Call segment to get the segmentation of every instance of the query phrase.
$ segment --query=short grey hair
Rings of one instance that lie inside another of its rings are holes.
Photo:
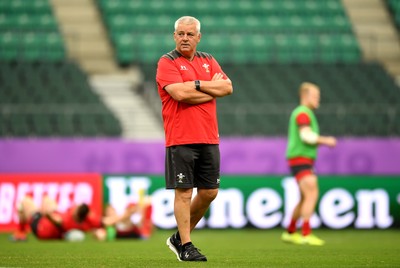
[[[190,16],[182,16],[184,17],[180,17],[176,22],[175,21],[174,28],[176,32],[178,26],[180,23],[189,24],[196,24],[196,29],[200,34],[201,25],[200,21],[194,17]]]

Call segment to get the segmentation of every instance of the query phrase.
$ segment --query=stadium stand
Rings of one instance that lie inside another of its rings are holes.
[[[234,94],[225,98],[218,99],[218,111],[220,131],[221,136],[279,136],[286,135],[289,115],[292,110],[298,103],[298,86],[304,81],[309,81],[320,85],[322,94],[321,107],[316,111],[323,132],[338,136],[395,136],[400,135],[400,110],[398,106],[400,102],[400,89],[396,84],[394,80],[379,63],[342,63],[338,64],[322,63],[263,63],[261,64],[223,64],[223,68],[233,81],[234,87]],[[142,69],[148,81],[154,81],[156,67],[155,64],[144,65]]]
[[[159,0],[117,0],[113,1],[97,0],[116,50],[116,57],[119,64],[145,63],[157,61],[161,53],[174,47],[171,35],[174,21],[183,14],[189,14],[197,17],[202,21],[203,31],[207,36],[199,46],[199,50],[205,49],[212,54],[222,63],[293,62],[356,62],[360,60],[361,55],[359,47],[344,9],[339,0],[318,1],[314,0],[299,1],[293,0],[248,1],[238,0],[234,2],[226,0],[206,0],[193,2],[176,0],[167,2]]]
[[[321,128],[324,132],[338,136],[391,136],[400,134],[399,110],[400,90],[379,63],[363,63],[360,48],[345,10],[340,0],[285,0],[253,1],[235,0],[235,4],[228,0],[178,1],[146,0],[96,0],[115,51],[115,60],[121,65],[138,65],[144,73],[146,84],[154,84],[156,62],[161,55],[174,47],[172,36],[174,21],[183,14],[194,15],[202,21],[203,38],[198,48],[214,55],[234,82],[235,92],[231,97],[219,99],[219,111],[220,133],[225,136],[254,135],[280,136],[286,135],[289,113],[297,104],[297,88],[302,81],[314,82],[322,87],[322,105],[316,115],[321,118]],[[120,136],[122,131],[120,123],[97,95],[92,92],[85,75],[78,66],[66,60],[63,38],[59,31],[48,0],[22,1],[0,0],[0,136],[67,136]]]
[[[232,78],[236,89],[234,94],[228,98],[219,99],[219,120],[221,128],[221,135],[238,135],[245,129],[248,135],[285,135],[290,111],[297,105],[298,101],[297,89],[302,81],[310,81],[320,85],[322,94],[322,106],[317,112],[318,117],[324,118],[321,122],[321,128],[324,132],[339,136],[381,136],[400,135],[399,121],[400,111],[397,104],[400,103],[400,90],[393,79],[379,64],[373,63],[366,64],[362,63],[324,64],[319,63],[315,64],[279,64],[257,65],[224,65],[224,69]]]
[[[79,136],[120,136],[122,131],[119,123],[97,95],[91,90],[86,76],[77,65],[67,60],[65,50],[63,37],[58,28],[58,24],[48,0],[35,0],[31,1],[19,0],[0,0],[0,110],[0,136],[7,137],[15,137],[34,136],[39,137],[60,136],[64,137]]]
[[[57,23],[48,0],[36,0],[32,1],[16,0],[12,1],[6,0],[0,0],[0,60],[14,60],[18,59],[31,60],[61,60],[65,58],[65,49],[62,36],[59,31]]]
[[[87,77],[74,63],[64,62],[10,62],[6,62],[0,62],[0,98],[1,110],[0,117],[1,123],[0,136],[61,136],[65,137],[78,136],[121,136],[121,126],[111,112],[91,89],[87,81]]]
[[[218,100],[220,132],[222,136],[255,136],[259,135],[276,136],[286,135],[290,111],[298,104],[297,90],[301,82],[306,81],[317,83],[322,89],[322,105],[317,113],[321,120],[321,131],[338,136],[388,136],[400,134],[398,121],[400,110],[395,106],[400,100],[400,90],[393,79],[378,62],[364,63],[358,43],[341,1],[334,0],[322,1],[308,0],[234,1],[198,1],[194,2],[174,1],[166,3],[157,0],[145,1],[118,0],[113,2],[98,0],[116,49],[117,60],[123,64],[135,63],[140,65],[147,81],[154,81],[156,65],[159,56],[174,47],[171,36],[173,21],[183,14],[194,15],[202,21],[202,31],[204,37],[198,47],[214,55],[234,82],[235,91],[232,96]]]

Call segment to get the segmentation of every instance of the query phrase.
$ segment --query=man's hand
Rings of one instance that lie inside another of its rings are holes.
[[[326,137],[326,139],[325,144],[330,147],[335,147],[337,143],[337,141],[335,137],[330,136]]]
[[[318,139],[318,144],[327,145],[325,146],[331,147],[335,147],[337,143],[336,137],[335,139],[333,136],[320,136]]]

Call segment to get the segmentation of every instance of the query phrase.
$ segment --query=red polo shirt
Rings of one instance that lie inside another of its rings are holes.
[[[164,125],[166,143],[166,147],[177,145],[190,144],[219,144],[219,139],[216,109],[216,100],[214,99],[208,102],[194,105],[176,101],[164,89],[167,85],[197,80],[210,81],[215,73],[222,73],[225,79],[227,78],[217,61],[211,55],[207,53],[197,51],[192,61],[188,60],[180,54],[176,49],[160,57],[158,64],[156,79],[158,90],[162,104],[162,114]]]

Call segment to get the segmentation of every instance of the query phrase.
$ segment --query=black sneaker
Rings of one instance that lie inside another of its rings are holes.
[[[180,258],[180,254],[182,247],[181,240],[176,237],[176,233],[175,232],[172,236],[167,239],[166,243],[167,245],[170,249],[172,251],[176,254],[178,260],[181,261],[183,261]]]
[[[191,244],[187,246],[186,247],[185,249],[181,251],[180,256],[180,260],[183,261],[207,261],[207,260],[206,256],[202,255],[196,247],[192,244]]]

